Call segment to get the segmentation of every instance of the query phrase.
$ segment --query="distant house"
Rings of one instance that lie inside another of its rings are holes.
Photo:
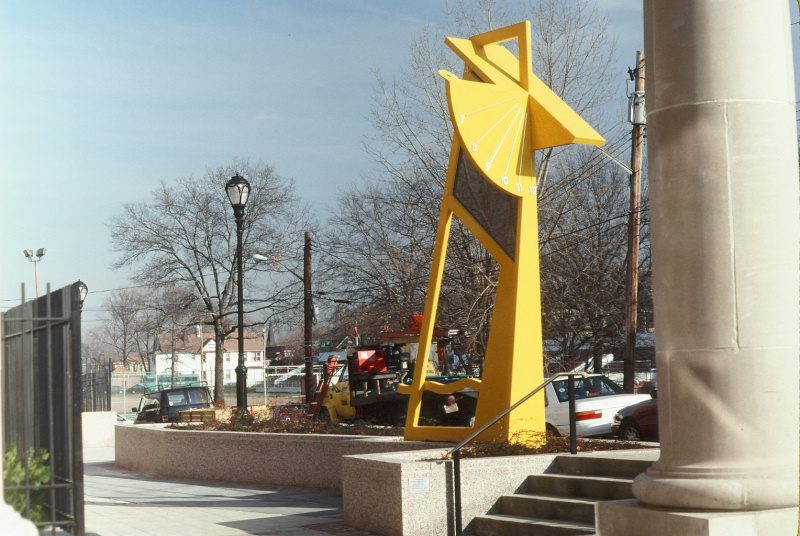
[[[158,374],[191,373],[200,374],[200,379],[213,386],[215,365],[216,343],[213,335],[205,334],[200,338],[193,334],[167,334],[159,334],[150,371]],[[244,354],[248,386],[252,386],[263,382],[264,357],[265,351],[264,340],[261,332],[246,332],[244,339]],[[231,334],[224,340],[223,369],[223,380],[225,384],[235,384],[236,380],[235,370],[238,365],[238,338],[236,334]],[[266,355],[279,353],[284,347],[269,347]]]

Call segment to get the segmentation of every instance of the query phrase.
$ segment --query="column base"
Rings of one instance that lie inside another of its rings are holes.
[[[17,536],[38,536],[38,532],[34,524],[28,520],[24,518],[6,503],[0,499],[0,527],[2,527],[2,533]]]
[[[600,502],[596,507],[596,535],[601,536],[628,536],[645,533],[649,536],[737,536],[796,536],[798,532],[798,507],[767,510],[739,511],[719,511],[709,512],[694,510],[683,511],[644,505],[633,499],[628,500]]]
[[[636,499],[646,504],[670,509],[721,510],[742,511],[763,510],[798,507],[798,493],[797,472],[790,469],[782,475],[772,474],[758,477],[721,473],[704,473],[700,472],[678,475],[657,469],[658,462],[644,473],[637,476],[633,484],[633,492]]]

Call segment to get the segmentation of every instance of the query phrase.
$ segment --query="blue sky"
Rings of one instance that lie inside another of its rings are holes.
[[[300,196],[319,212],[331,209],[337,191],[372,169],[360,144],[372,132],[367,120],[376,70],[392,79],[406,63],[409,44],[426,25],[440,28],[445,18],[445,0],[370,1],[366,0],[280,0],[276,1],[142,0],[95,2],[4,1],[0,6],[0,173],[3,189],[0,204],[6,223],[0,256],[0,306],[4,309],[19,301],[19,282],[26,282],[29,297],[33,295],[33,268],[23,257],[22,249],[46,247],[49,252],[40,264],[40,287],[49,280],[56,289],[81,277],[94,292],[128,285],[125,272],[112,271],[106,223],[125,203],[145,199],[160,180],[202,174],[207,167],[228,163],[237,156],[273,163],[278,173],[295,178]],[[625,71],[642,45],[640,3],[606,0],[598,3],[610,19],[610,28],[618,41],[620,94],[625,94]],[[87,308],[99,307],[105,294],[90,294]]]

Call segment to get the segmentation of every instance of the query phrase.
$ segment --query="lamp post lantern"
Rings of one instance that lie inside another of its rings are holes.
[[[244,211],[250,192],[250,183],[237,173],[226,183],[226,192],[234,211],[237,233],[236,262],[237,266],[238,320],[238,365],[235,370],[236,374],[236,386],[238,418],[249,418],[249,413],[247,407],[247,395],[246,391],[247,369],[245,364],[244,351],[243,290],[242,247],[242,242]]]
[[[77,287],[79,296],[79,305],[82,310],[85,299],[88,294],[88,287],[83,281],[79,280],[74,284]]]

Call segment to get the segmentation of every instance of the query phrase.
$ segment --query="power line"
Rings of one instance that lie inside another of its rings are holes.
[[[331,294],[357,294],[373,290],[382,290],[386,288],[419,281],[428,278],[429,274],[423,274],[409,278],[403,279],[382,285],[369,285],[343,290],[327,291]],[[548,240],[541,243],[540,248],[550,244],[551,241],[559,240],[565,237],[573,235],[611,222],[618,219],[629,217],[629,212],[625,212],[587,226],[552,237]],[[621,222],[599,232],[582,238],[581,240],[569,243],[564,247],[558,249],[540,253],[540,257],[551,255],[577,246],[601,235],[626,225],[626,222]],[[448,269],[461,268],[469,268],[484,263],[484,258],[473,263],[450,265]],[[642,208],[639,212],[645,212],[649,210],[648,208]]]
[[[572,181],[581,182],[589,177],[592,173],[598,169],[608,165],[602,154],[595,152],[584,162],[578,168],[564,176],[556,184],[562,186],[568,184]],[[606,148],[606,152],[611,153],[618,151],[624,143],[627,146],[614,155],[617,159],[625,151],[629,150],[630,146],[626,144],[630,141],[630,137],[628,133],[624,133],[616,140],[610,143]],[[549,198],[545,191],[544,195],[540,195],[540,201],[543,202]],[[559,188],[558,191],[565,195],[569,193],[569,189]]]
[[[627,218],[631,215],[630,211],[626,212],[626,213],[610,217],[610,218],[591,224],[584,227],[563,233],[559,235],[553,236],[547,241],[543,242],[543,245],[547,245],[550,241],[560,239],[564,237],[576,234],[618,219]],[[650,208],[644,207],[635,212],[641,213],[647,212]]]
[[[552,205],[557,201],[569,195],[574,188],[580,184],[589,180],[593,177],[594,172],[601,168],[610,164],[600,157],[601,153],[596,153],[594,157],[590,158],[583,166],[556,183],[559,187],[555,194],[551,196],[541,196],[540,201],[541,205]],[[631,145],[627,144],[619,151],[614,156],[618,158],[624,153],[630,150]],[[560,211],[563,214],[568,213],[580,207],[577,205],[565,210]],[[595,163],[589,169],[585,169],[593,159],[595,159]]]

